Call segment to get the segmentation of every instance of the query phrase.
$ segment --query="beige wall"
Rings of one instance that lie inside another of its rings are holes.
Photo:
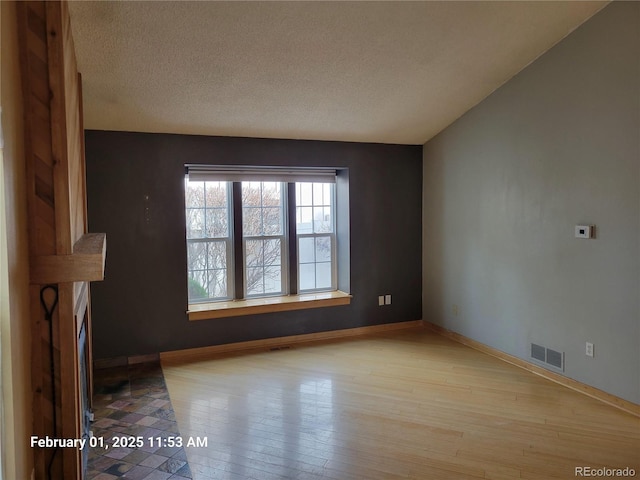
[[[15,2],[1,1],[1,56],[0,60],[2,123],[4,145],[2,153],[0,197],[0,317],[2,388],[2,478],[7,480],[31,478],[33,462],[28,440],[32,430],[31,407],[28,272],[28,252],[25,165],[23,142],[23,123],[22,98],[19,71],[16,12]]]

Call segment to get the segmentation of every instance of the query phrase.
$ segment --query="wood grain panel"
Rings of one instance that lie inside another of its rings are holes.
[[[18,3],[18,27],[25,113],[25,146],[28,196],[31,299],[32,368],[34,435],[64,438],[82,438],[83,413],[81,407],[77,316],[85,318],[83,309],[89,310],[88,287],[74,284],[75,277],[61,278],[70,259],[73,265],[81,264],[91,253],[83,252],[73,257],[73,247],[86,232],[86,201],[80,80],[78,75],[67,3],[35,1]],[[57,451],[50,449],[34,449],[35,479],[81,479],[83,475],[80,450],[67,448]],[[51,321],[46,320],[40,297],[41,289],[48,284],[57,288],[58,302]],[[103,251],[98,263],[103,265],[104,257]],[[55,380],[50,379],[52,366]],[[53,365],[49,353],[53,351]]]
[[[63,255],[68,255],[72,253],[73,239],[71,235],[69,178],[70,162],[67,137],[67,123],[64,61],[65,49],[61,4],[57,2],[45,2],[46,13],[48,64],[48,77],[50,93],[51,125],[51,148],[54,161],[54,174],[52,179],[54,188],[56,208],[55,210],[57,230],[56,235],[56,254]]]

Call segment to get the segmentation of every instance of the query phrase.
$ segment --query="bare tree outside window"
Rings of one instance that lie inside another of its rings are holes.
[[[283,249],[285,241],[284,232],[284,184],[277,182],[242,182],[242,216],[245,257],[245,287],[247,296],[276,294],[283,293]]]
[[[230,190],[227,182],[200,182],[186,181],[185,186],[187,241],[187,264],[189,283],[189,301],[200,301],[210,299],[221,299],[230,297],[228,281],[228,272],[231,248],[231,238],[229,224],[229,200]]]

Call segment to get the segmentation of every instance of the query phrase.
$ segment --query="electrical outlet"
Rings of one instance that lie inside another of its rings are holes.
[[[391,305],[392,301],[392,296],[390,294],[386,294],[388,295],[385,295],[385,305]]]
[[[594,357],[594,344],[589,342],[586,342],[585,354],[590,357]]]
[[[385,297],[384,295],[380,295],[379,297],[378,295],[378,306],[381,306],[385,305]]]
[[[457,305],[455,304],[453,304],[452,308],[452,312],[454,316],[458,316],[459,312],[459,309]]]

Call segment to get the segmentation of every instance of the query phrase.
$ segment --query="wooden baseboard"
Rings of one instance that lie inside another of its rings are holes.
[[[635,416],[640,417],[640,405],[631,402],[588,385],[548,370],[529,362],[496,349],[430,322],[423,321],[424,326],[441,335],[482,352],[526,370],[530,372],[598,400],[622,410]]]
[[[161,362],[178,363],[201,360],[210,357],[221,354],[281,347],[304,343],[337,339],[411,328],[422,328],[424,323],[420,320],[410,321],[330,331],[273,338],[242,342],[165,352],[160,353]]]

